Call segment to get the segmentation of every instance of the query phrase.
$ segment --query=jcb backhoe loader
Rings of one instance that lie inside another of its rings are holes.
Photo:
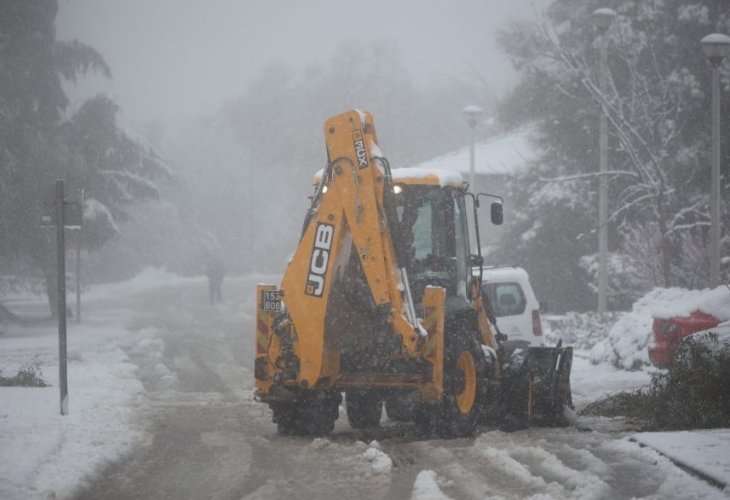
[[[444,436],[472,435],[481,419],[511,419],[524,423],[538,419],[559,420],[565,405],[570,405],[571,347],[514,349],[498,332],[481,291],[481,277],[471,277],[472,266],[481,264],[477,216],[480,196],[468,192],[461,175],[447,171],[391,170],[379,147],[371,114],[353,110],[326,120],[324,127],[328,160],[305,218],[302,236],[279,285],[261,285],[257,287],[257,319],[255,372],[256,398],[270,406],[280,434],[322,435],[332,431],[344,391],[348,421],[354,429],[379,425],[384,403],[389,417],[412,420],[427,430]],[[467,202],[473,207],[472,225],[478,254],[470,255]],[[502,203],[491,203],[492,223],[502,223]]]

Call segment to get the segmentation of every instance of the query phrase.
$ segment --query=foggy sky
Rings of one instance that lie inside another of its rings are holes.
[[[83,99],[102,91],[110,95],[122,106],[124,121],[135,125],[158,120],[168,129],[181,121],[214,111],[225,100],[241,94],[246,82],[268,63],[277,59],[295,68],[329,60],[339,42],[357,39],[366,45],[375,39],[398,43],[412,76],[435,82],[452,74],[466,74],[475,68],[501,93],[516,79],[508,61],[495,46],[496,31],[515,18],[529,19],[547,0],[373,0],[367,1],[335,0],[59,0],[56,37],[62,40],[77,39],[96,48],[112,67],[113,81],[91,76],[68,88],[74,109]]]

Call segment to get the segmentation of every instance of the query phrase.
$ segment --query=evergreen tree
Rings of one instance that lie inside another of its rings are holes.
[[[77,42],[60,43],[55,40],[54,20],[57,13],[57,2],[49,0],[10,0],[0,2],[0,256],[11,259],[23,256],[42,257],[38,252],[43,248],[42,235],[38,228],[43,201],[55,178],[60,178],[69,165],[70,153],[60,133],[64,111],[69,103],[61,85],[61,77],[72,79],[82,72],[93,69],[109,76],[109,69],[99,54],[91,48]]]
[[[69,172],[70,180],[84,189],[84,243],[89,248],[98,247],[112,237],[120,234],[119,222],[127,219],[125,206],[140,201],[159,199],[159,191],[155,181],[161,178],[171,178],[171,171],[153,148],[130,131],[121,130],[117,123],[118,106],[106,96],[99,95],[86,101],[64,126],[65,141],[76,155],[74,168]]]
[[[89,221],[87,247],[97,247],[115,234],[116,221],[124,216],[123,206],[133,201],[158,197],[155,181],[159,176],[169,176],[169,170],[152,149],[130,133],[120,130],[116,120],[117,106],[108,98],[99,96],[86,102],[70,120],[66,118],[68,100],[61,85],[62,80],[73,81],[82,74],[93,70],[110,78],[111,72],[101,55],[92,48],[77,41],[56,41],[54,23],[58,8],[57,0],[6,0],[0,3],[0,267],[26,270],[41,267],[50,278],[54,260],[50,251],[52,234],[39,228],[45,203],[52,202],[54,179],[66,179],[68,198],[74,198],[78,189],[86,192],[85,220]],[[55,286],[48,286],[49,295],[55,291]]]

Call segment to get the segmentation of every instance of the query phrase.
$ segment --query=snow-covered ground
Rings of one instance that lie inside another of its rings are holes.
[[[251,343],[252,304],[230,297],[207,317],[189,310],[191,300],[205,304],[207,288],[203,278],[180,278],[161,271],[149,270],[129,282],[95,287],[84,295],[83,324],[69,320],[69,416],[59,416],[57,331],[53,324],[21,327],[0,324],[0,369],[6,378],[23,366],[38,365],[50,388],[0,387],[0,499],[67,498],[98,482],[108,463],[123,461],[132,454],[136,460],[177,423],[165,415],[161,431],[153,421],[160,411],[173,412],[178,418],[213,419],[200,425],[200,437],[192,443],[194,452],[173,447],[165,461],[155,457],[154,464],[180,458],[179,471],[150,473],[155,484],[180,483],[180,477],[196,472],[187,460],[203,460],[200,450],[224,450],[233,455],[210,456],[214,484],[225,484],[226,473],[239,482],[243,474],[252,476],[240,496],[247,498],[270,498],[298,490],[299,479],[308,482],[303,493],[329,488],[327,499],[370,490],[372,498],[401,498],[426,499],[508,497],[563,498],[600,498],[617,495],[686,498],[712,498],[729,494],[687,474],[659,453],[630,440],[631,433],[617,432],[612,422],[579,417],[578,429],[540,429],[510,433],[486,429],[474,440],[405,441],[397,434],[400,428],[384,421],[383,435],[376,442],[353,433],[342,416],[333,436],[311,440],[277,437],[267,410],[250,399],[251,367],[215,358],[215,374],[188,344],[168,345],[186,337],[219,344],[224,352],[230,339],[211,329],[201,332],[212,318],[228,323],[245,344]],[[572,381],[576,409],[604,395],[646,385],[650,379],[649,370],[624,371],[607,362],[592,364],[588,346],[582,345],[575,352]],[[635,437],[676,460],[677,456],[703,472],[726,474],[730,463],[730,446],[716,446],[708,467],[704,432],[692,433],[663,433],[655,447],[646,433]],[[44,315],[44,298],[15,297],[4,305],[20,315]],[[730,441],[729,430],[716,430],[711,437],[717,444]],[[212,392],[199,378],[205,374],[213,385],[225,383],[219,392]],[[244,294],[258,280],[249,276],[238,283]],[[222,471],[220,463],[240,465],[241,470]],[[221,429],[218,419],[233,419],[230,428]],[[194,485],[177,485],[192,498]],[[211,497],[229,498],[230,494],[208,490]],[[154,309],[155,320],[139,320]],[[138,309],[141,300],[149,310]],[[123,484],[135,483],[125,476]],[[85,498],[95,498],[96,489]]]
[[[730,446],[730,432],[725,429],[717,430],[707,430],[668,432],[647,432],[635,434],[632,439],[644,445],[649,446],[676,462],[688,467],[710,479],[726,489],[730,486],[730,461],[728,457]]]
[[[69,406],[69,415],[60,416],[58,329],[56,323],[41,320],[48,315],[46,297],[15,297],[4,304],[17,314],[39,319],[37,326],[2,325],[0,337],[0,375],[11,378],[21,369],[36,369],[49,387],[0,387],[0,498],[13,499],[57,496],[63,498],[72,494],[107,463],[119,459],[146,438],[144,417],[146,402],[145,391],[136,374],[137,368],[124,350],[134,346],[148,350],[162,349],[153,330],[129,331],[131,311],[116,304],[120,299],[150,288],[178,285],[190,280],[149,268],[131,281],[95,287],[83,296],[82,325],[69,318],[67,335]]]

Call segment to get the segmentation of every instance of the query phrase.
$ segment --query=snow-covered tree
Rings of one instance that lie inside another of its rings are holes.
[[[543,223],[538,238],[561,233],[566,246],[596,232],[596,196],[598,153],[598,113],[606,113],[609,123],[610,244],[616,254],[612,285],[614,296],[637,295],[654,285],[704,286],[706,281],[709,175],[710,170],[709,69],[698,42],[707,32],[730,32],[729,8],[723,2],[678,0],[658,2],[627,0],[609,2],[556,0],[547,11],[547,16],[536,23],[512,28],[501,36],[501,42],[522,74],[522,82],[503,107],[504,115],[515,121],[538,121],[543,132],[545,157],[540,160],[540,175],[537,182],[520,184],[518,189],[528,200],[551,184],[583,183],[580,189],[563,189],[565,205],[577,207],[572,220],[584,223],[550,225]],[[596,8],[609,6],[618,13],[606,35],[610,76],[607,91],[602,91],[598,81],[598,36],[590,15]],[[591,236],[586,255],[576,261],[572,252],[566,252],[551,281],[559,282],[561,273],[582,263],[588,272],[595,275],[590,248],[597,248]],[[539,197],[528,202],[524,217],[542,219]],[[728,65],[722,65],[723,80],[727,91]],[[526,229],[515,225],[512,242]],[[724,99],[725,117],[730,109],[730,103]],[[730,141],[724,141],[725,160]],[[729,242],[725,231],[725,249]]]
[[[54,261],[50,243],[54,235],[40,227],[41,214],[49,209],[43,205],[52,202],[54,179],[65,179],[67,183],[67,199],[74,199],[81,188],[86,192],[85,218],[89,223],[85,242],[88,248],[98,246],[115,234],[117,220],[124,217],[124,205],[134,201],[158,196],[155,180],[161,175],[169,175],[168,169],[153,150],[132,134],[121,130],[116,121],[117,106],[108,98],[99,96],[86,102],[70,119],[66,115],[69,102],[62,87],[62,80],[71,81],[91,70],[110,77],[110,70],[101,55],[92,48],[77,41],[56,41],[54,24],[58,9],[57,0],[7,0],[0,3],[0,269],[43,269],[50,281]],[[49,296],[55,291],[55,286],[48,286]]]
[[[67,143],[75,156],[75,164],[69,173],[72,181],[84,190],[85,203],[84,212],[84,242],[90,249],[98,246],[120,233],[118,222],[126,219],[125,206],[136,202],[160,198],[156,180],[172,177],[172,172],[156,151],[134,132],[121,129],[117,122],[118,106],[106,96],[100,95],[86,101],[64,126]]]
[[[109,76],[110,71],[103,59],[94,49],[78,42],[61,42],[55,40],[54,22],[58,7],[55,0],[8,0],[0,3],[0,257],[8,260],[23,256],[41,257],[38,251],[43,248],[42,235],[38,227],[46,191],[52,188],[53,179],[60,178],[69,163],[70,155],[61,133],[64,112],[69,103],[61,85],[61,78],[73,80],[81,73],[93,70]]]

